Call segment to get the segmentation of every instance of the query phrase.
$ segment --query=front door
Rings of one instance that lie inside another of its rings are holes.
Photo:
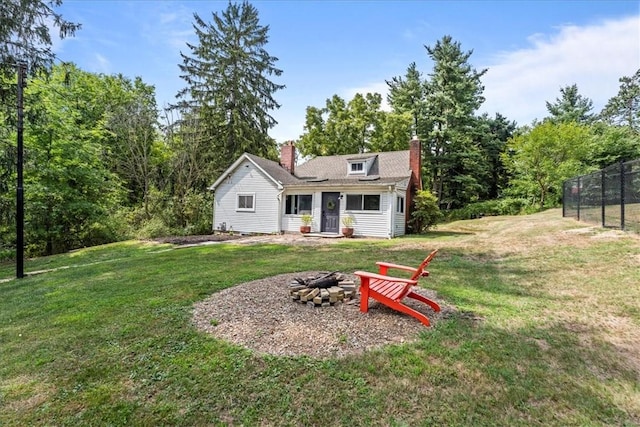
[[[322,195],[322,209],[321,232],[335,233],[339,233],[339,215],[340,193],[334,192],[324,192]]]

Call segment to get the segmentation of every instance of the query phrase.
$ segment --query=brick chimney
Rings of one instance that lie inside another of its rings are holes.
[[[293,141],[287,141],[281,146],[280,159],[280,165],[288,171],[289,173],[294,174],[295,168],[295,163],[296,157],[295,146]]]
[[[416,189],[418,190],[422,190],[421,167],[421,141],[415,135],[410,142],[409,166],[412,173],[412,180]]]

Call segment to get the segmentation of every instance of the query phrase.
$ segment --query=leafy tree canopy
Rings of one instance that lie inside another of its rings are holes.
[[[503,155],[503,160],[512,177],[509,191],[510,195],[527,198],[541,207],[556,206],[561,197],[563,181],[570,178],[590,171],[593,167],[589,166],[588,156],[591,148],[592,134],[591,127],[571,122],[558,124],[546,121],[510,139],[507,145],[507,150]]]
[[[382,96],[377,93],[368,93],[364,95],[357,93],[351,101],[347,102],[337,94],[327,100],[324,108],[308,106],[304,128],[305,132],[296,144],[303,156],[311,156],[345,154],[379,151],[407,150],[410,136],[411,117],[407,114],[399,114],[383,112],[381,108]]]

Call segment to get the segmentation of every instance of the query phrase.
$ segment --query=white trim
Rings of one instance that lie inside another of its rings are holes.
[[[382,203],[382,194],[385,192],[375,193],[359,192],[361,193],[345,193],[345,212],[364,213],[380,213],[383,211],[381,203]],[[349,196],[361,196],[361,208],[364,208],[364,200],[365,196],[378,196],[378,209],[375,210],[371,209],[347,209],[347,203]]]
[[[233,171],[238,167],[239,167],[242,162],[246,160],[253,164],[257,169],[269,179],[274,182],[279,190],[281,190],[284,188],[281,182],[276,180],[247,155],[247,153],[243,153],[214,183],[207,189],[214,191],[226,178],[230,176]]]
[[[399,214],[404,214],[405,206],[405,197],[400,195],[396,194],[396,205],[395,212]]]
[[[234,209],[238,212],[255,212],[256,208],[256,200],[255,193],[243,192],[238,192],[235,194],[236,198],[236,209]],[[252,204],[252,208],[240,208],[239,205],[239,198],[242,197],[246,197],[248,196],[252,197],[251,198]]]

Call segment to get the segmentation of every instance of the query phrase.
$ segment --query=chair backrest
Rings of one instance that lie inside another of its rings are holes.
[[[437,253],[439,249],[435,249],[426,257],[417,269],[415,273],[411,276],[411,280],[417,280],[421,277],[427,277],[429,274],[429,272],[425,270],[425,269],[433,259]]]

